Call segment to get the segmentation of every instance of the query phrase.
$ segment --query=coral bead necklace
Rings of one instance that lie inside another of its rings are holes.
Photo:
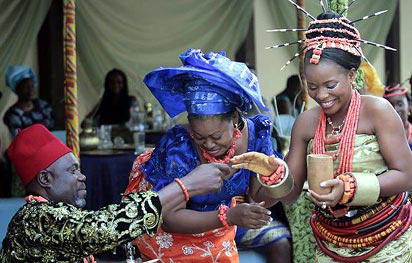
[[[344,121],[342,125],[344,124],[342,132],[336,135],[336,131],[334,136],[338,138],[339,144],[337,153],[337,157],[339,157],[339,165],[335,172],[335,176],[341,174],[352,171],[352,162],[354,150],[355,137],[359,119],[361,100],[360,94],[355,90],[353,90],[351,101]],[[325,144],[327,144],[331,141],[326,138],[326,115],[322,110],[320,113],[320,120],[315,133],[313,147],[313,152],[316,154],[326,154],[325,148]]]
[[[202,148],[200,148],[201,153],[203,158],[209,163],[221,163],[228,164],[235,154],[235,148],[237,140],[242,136],[242,134],[240,130],[236,128],[235,128],[230,146],[226,153],[224,157],[218,159],[212,155]]]

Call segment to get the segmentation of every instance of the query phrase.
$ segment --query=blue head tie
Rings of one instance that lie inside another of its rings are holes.
[[[182,112],[187,111],[191,114],[204,115],[214,115],[229,112],[236,108],[245,112],[251,110],[254,103],[260,109],[265,111],[269,110],[263,104],[256,76],[251,72],[244,63],[234,62],[227,58],[224,53],[209,53],[205,55],[199,49],[189,49],[180,55],[183,66],[175,68],[159,68],[151,72],[146,75],[144,81],[153,94],[161,104],[170,117],[174,117]]]
[[[23,66],[20,65],[16,66],[9,66],[6,71],[6,84],[9,88],[15,92],[16,92],[16,88],[20,82],[24,79],[33,79],[35,87],[36,85],[37,87],[37,79],[31,68],[27,66]]]
[[[188,82],[185,88],[184,99],[183,98],[187,113],[190,115],[213,115],[222,114],[234,111],[234,110],[240,102],[238,100],[237,96],[233,96],[230,92],[225,91],[201,79],[197,79]]]

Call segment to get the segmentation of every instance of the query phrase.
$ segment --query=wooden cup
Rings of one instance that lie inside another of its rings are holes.
[[[320,187],[320,183],[327,180],[333,179],[333,160],[331,156],[323,154],[309,154],[307,157],[307,178],[310,190],[314,191],[315,193],[323,195],[331,192],[331,188],[324,188]]]

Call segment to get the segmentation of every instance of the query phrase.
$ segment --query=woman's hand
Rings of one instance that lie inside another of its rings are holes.
[[[262,153],[256,152],[249,152],[233,157],[231,160],[232,168],[239,169],[244,168],[261,175],[267,176],[273,174],[276,170],[279,164],[275,156],[268,156]]]
[[[324,181],[319,185],[323,188],[327,188],[330,187],[332,191],[328,194],[320,195],[309,189],[308,194],[312,201],[317,205],[325,209],[327,206],[334,207],[338,204],[342,197],[344,192],[344,184],[341,180],[337,179],[333,179],[325,181]]]
[[[258,229],[269,224],[273,220],[270,216],[271,212],[263,207],[264,201],[260,203],[253,203],[251,204],[245,203],[237,205],[231,208],[227,212],[227,219],[229,225],[236,225],[244,228],[253,229]]]

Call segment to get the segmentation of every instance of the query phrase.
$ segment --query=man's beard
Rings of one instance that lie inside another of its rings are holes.
[[[75,201],[75,206],[79,208],[84,208],[86,204],[86,200],[85,199],[77,198]]]

